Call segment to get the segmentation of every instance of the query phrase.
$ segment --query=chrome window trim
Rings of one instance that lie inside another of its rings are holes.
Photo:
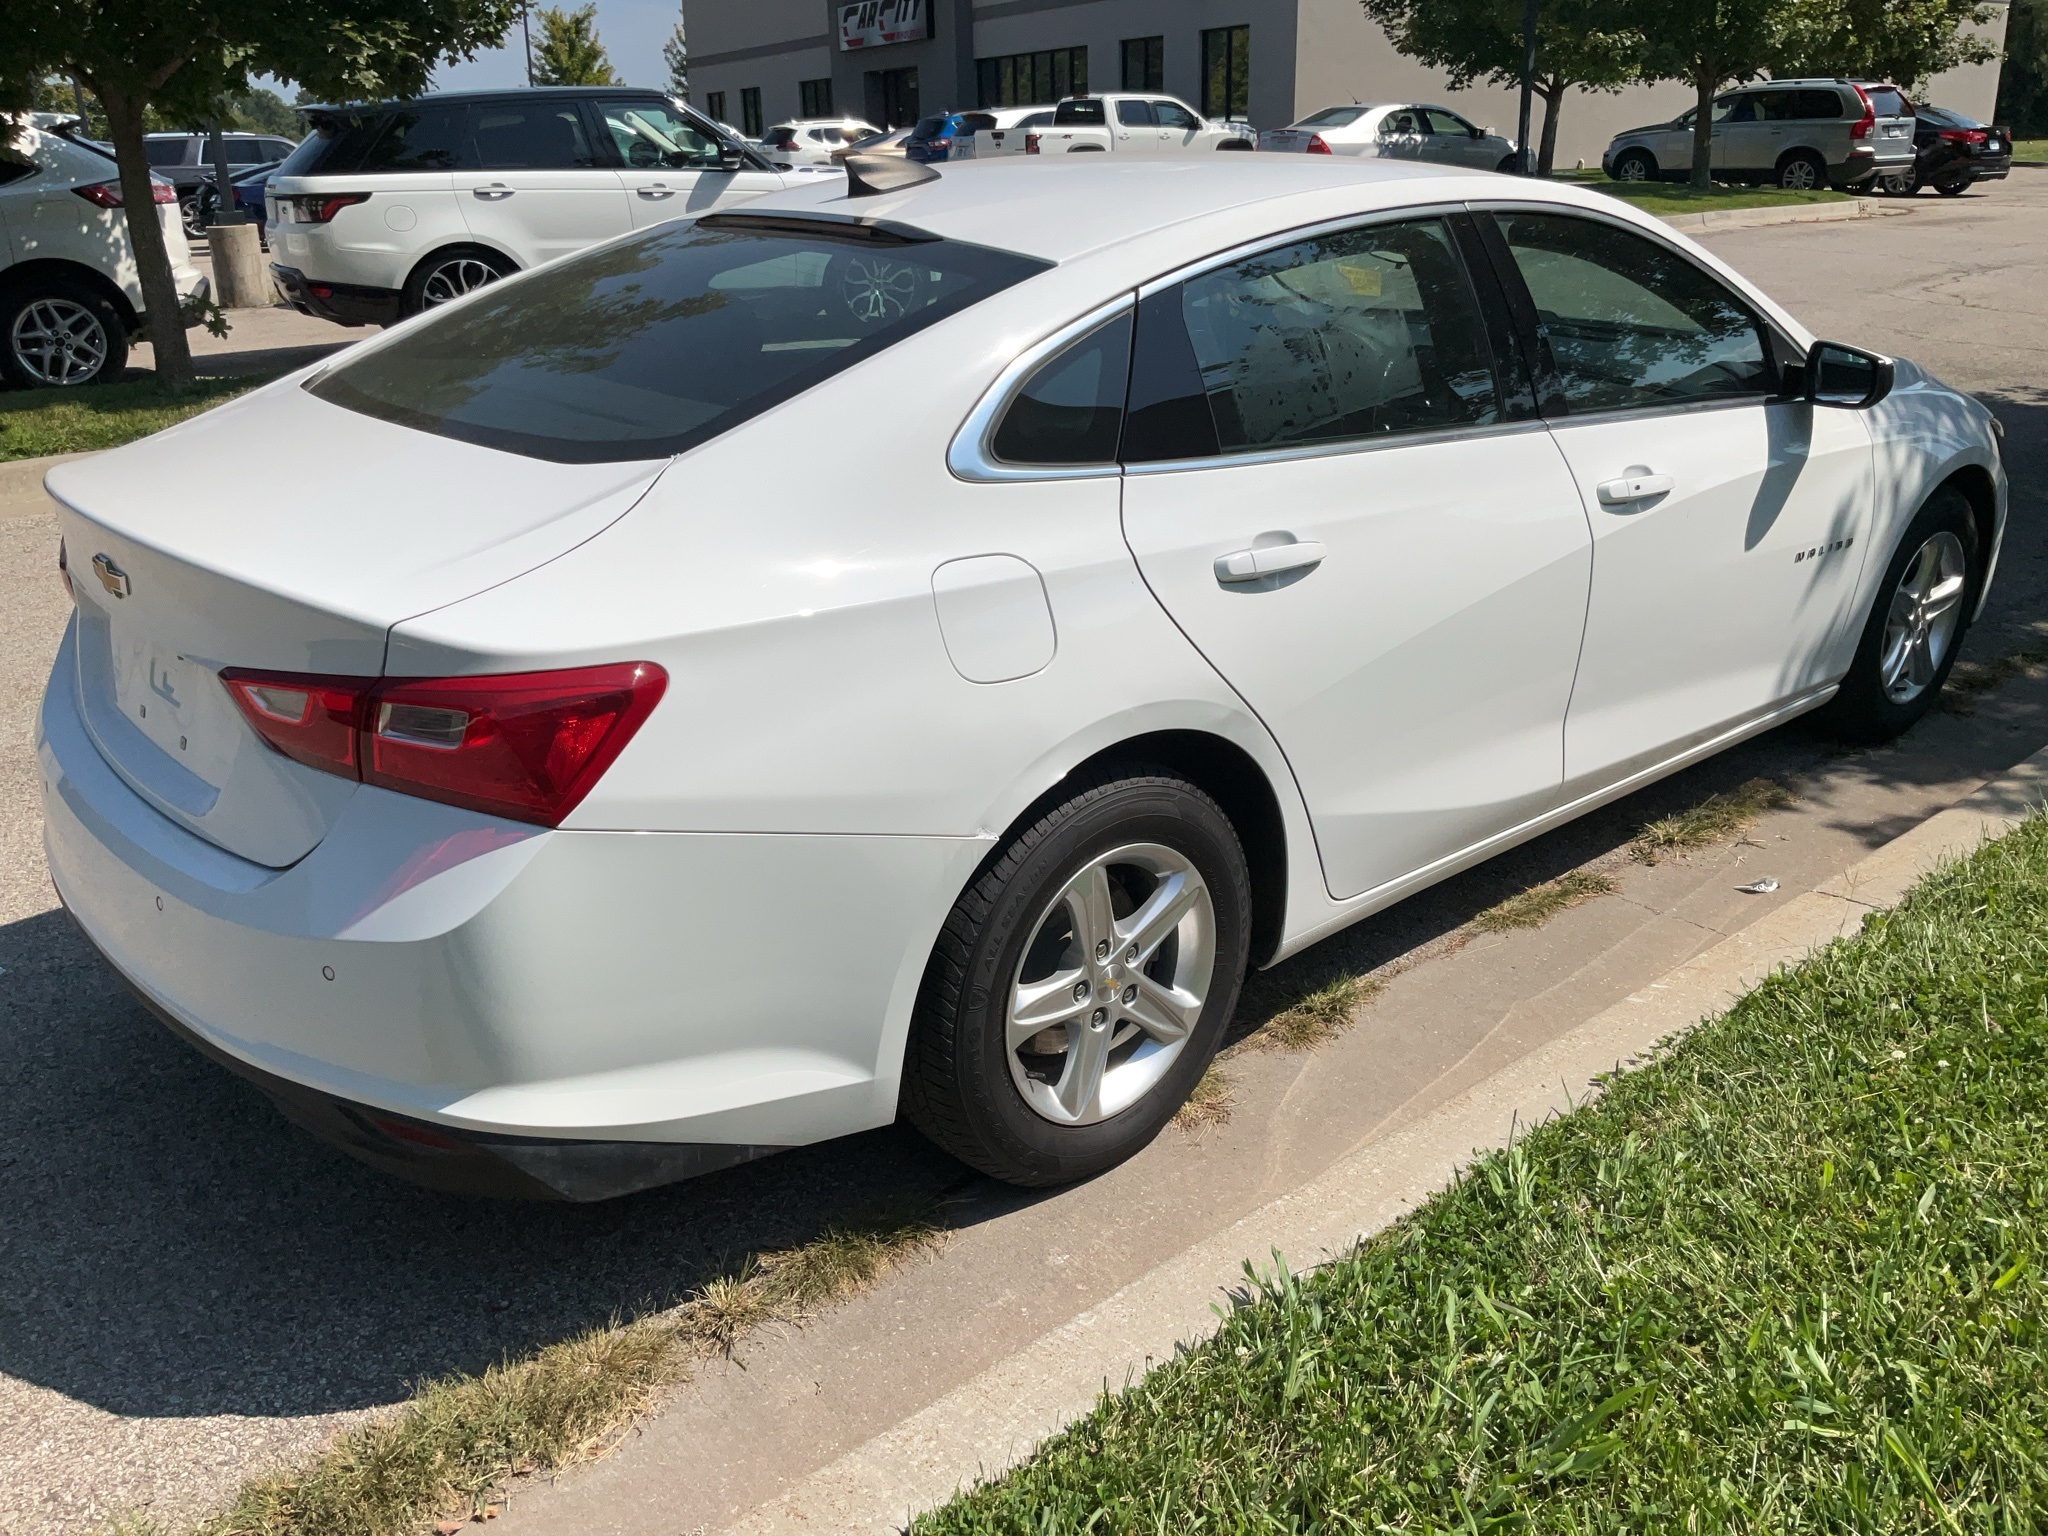
[[[1249,450],[1178,460],[1150,461],[1123,465],[1123,474],[1128,477],[1185,472],[1192,470],[1254,466],[1383,451],[1405,447],[1547,431],[1550,424],[1537,417],[1524,420],[1439,429],[1424,428],[1369,437],[1351,437],[1324,443],[1296,444],[1285,447]]]
[[[1135,295],[1128,291],[1090,311],[1025,349],[1002,370],[958,429],[947,449],[947,467],[960,480],[983,483],[1099,478],[1119,475],[1123,468],[1116,462],[1075,465],[1014,465],[996,458],[991,445],[996,425],[1021,386],[1036,368],[1059,350],[1119,314],[1135,309]]]

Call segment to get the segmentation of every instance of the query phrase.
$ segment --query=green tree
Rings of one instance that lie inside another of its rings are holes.
[[[1911,88],[1952,67],[1990,61],[2000,53],[1978,30],[1993,21],[1992,11],[1979,0],[1804,0],[1791,6],[1774,73],[1784,77],[1804,74],[1890,81]]]
[[[278,94],[265,88],[255,87],[230,97],[225,120],[231,129],[297,137],[300,130],[297,116]]]
[[[542,32],[534,52],[533,78],[536,85],[610,85],[620,83],[611,66],[595,26],[595,1],[572,11],[543,6],[537,13]]]
[[[670,36],[663,44],[662,55],[669,74],[669,87],[677,97],[687,100],[689,95],[688,60],[684,20],[679,17]]]
[[[178,299],[154,199],[143,139],[154,109],[175,122],[214,119],[259,73],[294,81],[344,100],[423,90],[436,64],[499,43],[516,13],[514,0],[325,0],[313,7],[249,0],[235,5],[196,0],[0,0],[0,106],[24,106],[41,79],[62,74],[95,99],[106,115],[159,378],[174,391],[190,386],[193,372]]]
[[[1646,42],[1625,0],[1544,0],[1539,16],[1534,92],[1544,104],[1537,162],[1539,175],[1551,173],[1563,100],[1569,89],[1615,91],[1638,76]],[[1360,0],[1367,14],[1384,29],[1398,50],[1447,73],[1452,90],[1463,90],[1480,78],[1499,86],[1518,85],[1524,60],[1523,7],[1519,0]]]
[[[1674,80],[1689,83],[1696,93],[1690,185],[1703,191],[1710,186],[1712,105],[1722,86],[1745,81],[1767,72],[1779,58],[1789,18],[1790,0],[1636,0],[1629,10],[1648,41],[1637,72],[1644,81]]]
[[[2042,0],[2013,0],[2008,13],[2004,55],[1994,116],[2024,136],[2048,133],[2048,15]]]

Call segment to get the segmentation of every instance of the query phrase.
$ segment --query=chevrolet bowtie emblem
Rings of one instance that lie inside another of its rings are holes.
[[[125,598],[130,594],[131,586],[128,576],[103,553],[94,555],[91,562],[92,568],[105,590],[116,598]]]

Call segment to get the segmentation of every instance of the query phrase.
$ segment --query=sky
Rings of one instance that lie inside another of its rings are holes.
[[[678,0],[597,0],[597,29],[616,74],[628,85],[653,87],[667,84],[667,69],[660,52],[680,14]],[[525,85],[524,48],[517,23],[507,36],[507,47],[479,54],[474,61],[445,66],[436,72],[433,84],[436,89],[480,89]],[[575,0],[559,0],[564,8],[573,8]]]

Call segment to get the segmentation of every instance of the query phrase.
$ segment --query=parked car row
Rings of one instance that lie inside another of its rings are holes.
[[[1982,181],[2006,179],[2012,163],[2012,134],[2007,127],[1982,124],[1960,113],[1934,106],[1916,106],[1915,161],[1911,173],[1896,172],[1880,177],[1874,190],[1887,195],[1911,195],[1930,185],[1942,196],[1957,196]]]
[[[145,152],[153,171],[175,186],[188,234],[197,234],[202,227],[198,217],[202,187],[215,176],[215,138],[196,132],[156,132],[145,135]],[[232,132],[223,135],[231,178],[238,178],[257,166],[279,162],[296,148],[295,141],[279,135]]]
[[[150,438],[51,471],[74,606],[36,726],[50,878],[84,935],[171,1029],[358,1158],[448,1189],[590,1201],[907,1119],[968,1165],[1019,1185],[1054,1186],[1111,1168],[1162,1131],[1221,1045],[1245,976],[1464,868],[1809,711],[1859,740],[1893,738],[1933,706],[1993,575],[2009,499],[1993,416],[1915,365],[1816,337],[1758,287],[1656,219],[1594,188],[1532,180],[1491,208],[1476,173],[1360,159],[1089,156],[1050,176],[1014,162],[899,166],[891,184],[790,178],[769,196],[650,226],[501,283]],[[716,178],[728,150],[671,103],[602,93],[548,98],[520,142],[581,137],[596,165],[515,184],[488,140],[536,99],[460,98],[427,139],[424,104],[331,118],[328,156],[353,168],[274,180],[291,231],[392,232],[425,192],[483,206],[613,199],[640,144],[704,157],[635,174]],[[317,444],[321,469],[235,516],[214,469],[251,442]],[[409,167],[473,155],[494,169],[360,169],[394,127]]]

